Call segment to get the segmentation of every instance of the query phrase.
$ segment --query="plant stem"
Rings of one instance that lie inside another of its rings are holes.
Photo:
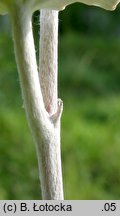
[[[40,56],[39,60],[40,64],[40,73],[39,71],[40,84],[44,102],[46,110],[49,114],[54,119],[58,104],[58,103],[62,103],[58,99],[58,11],[50,10],[41,10],[40,13]],[[53,135],[57,134],[57,135],[52,144],[54,146],[56,146],[54,150],[56,152],[57,156],[54,162],[56,163],[56,168],[61,172],[57,172],[56,181],[57,182],[56,187],[56,195],[58,192],[59,196],[59,199],[63,200],[63,187],[62,182],[61,161],[61,154],[60,147],[61,149],[60,142],[60,118],[55,127],[55,134]]]
[[[36,149],[37,153],[40,177],[41,182],[42,194],[42,199],[56,200],[63,199],[62,186],[61,170],[60,151],[60,143],[59,134],[57,128],[59,127],[59,123],[62,111],[62,103],[60,100],[56,110],[51,117],[45,108],[42,94],[39,80],[36,59],[32,28],[31,19],[31,14],[27,8],[23,7],[18,3],[15,3],[10,12],[13,30],[13,34],[15,51],[16,58],[19,74],[23,100],[28,122],[36,145]]]
[[[58,88],[57,84],[58,82],[57,78],[58,64],[57,58],[58,48],[58,11],[48,10],[41,10],[40,13],[40,77],[40,82],[43,98],[44,102],[47,112],[51,114],[55,113],[57,106],[57,105],[58,91],[57,93]]]

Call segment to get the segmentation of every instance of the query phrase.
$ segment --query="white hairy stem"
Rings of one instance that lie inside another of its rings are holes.
[[[46,110],[49,112],[47,113],[53,114],[55,113],[57,106],[57,100],[58,96],[57,89],[57,79],[58,63],[57,59],[58,45],[58,11],[50,10],[41,10],[40,13],[40,82],[43,98]]]
[[[34,43],[32,30],[31,17],[31,12],[23,7],[19,3],[15,3],[9,11],[12,23],[15,52],[15,54],[18,68],[21,87],[23,100],[28,122],[34,139],[36,144],[37,158],[38,156],[39,171],[41,183],[42,193],[42,198],[50,200],[58,200],[63,199],[61,170],[60,149],[60,134],[58,131],[59,123],[62,111],[62,101],[58,100],[57,107],[55,112],[51,117],[45,108],[42,94],[39,80],[36,59]]]
[[[51,145],[52,148],[55,147],[54,151],[56,151],[53,153],[57,154],[56,161],[54,161],[59,172],[55,173],[57,174],[56,179],[57,183],[56,188],[56,197],[58,193],[59,195],[58,199],[62,200],[63,198],[63,185],[62,181],[61,160],[61,153],[60,148],[61,150],[60,141],[60,119],[62,111],[62,102],[58,97],[58,11],[50,10],[41,10],[40,13],[40,49],[39,64],[40,62],[39,71],[40,84],[46,111],[48,112],[53,123],[55,128],[55,132],[53,142]],[[59,120],[58,118],[59,115]]]

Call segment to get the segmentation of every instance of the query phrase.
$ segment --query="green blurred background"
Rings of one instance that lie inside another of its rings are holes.
[[[120,199],[120,6],[113,12],[109,12],[95,7],[91,7],[81,4],[75,4],[68,7],[64,11],[60,12],[59,19],[59,97],[63,99],[64,103],[64,110],[62,118],[62,154],[63,174],[65,199]],[[7,16],[1,16],[0,19],[0,199],[41,199],[41,193],[39,185],[38,169],[35,148],[26,120],[22,102],[18,76],[14,56],[13,43],[11,33],[9,20]],[[36,46],[36,50],[38,54],[39,20],[39,13],[35,12],[33,19],[33,23]]]

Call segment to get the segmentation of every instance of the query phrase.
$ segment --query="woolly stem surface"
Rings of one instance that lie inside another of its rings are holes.
[[[22,93],[23,100],[28,122],[36,145],[36,149],[37,153],[40,177],[41,182],[42,196],[43,199],[56,200],[63,198],[62,187],[61,169],[60,150],[60,136],[58,132],[59,124],[60,119],[62,110],[62,102],[58,101],[56,109],[52,116],[46,111],[44,103],[41,89],[38,74],[34,44],[32,28],[31,19],[31,14],[27,8],[23,7],[17,3],[12,8],[10,11],[10,15],[12,23],[15,52],[15,53],[19,74],[20,82]]]

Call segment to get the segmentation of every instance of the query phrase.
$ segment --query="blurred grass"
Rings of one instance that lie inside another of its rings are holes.
[[[93,98],[78,101],[74,98],[70,98],[65,101],[65,108],[63,116],[62,129],[63,162],[65,187],[65,193],[67,198],[80,199],[120,199],[120,192],[119,188],[120,178],[119,172],[120,168],[120,135],[119,131],[120,123],[120,101],[119,97],[111,97],[109,98]]]
[[[120,91],[120,84],[119,86],[120,80],[119,58],[120,48],[120,42],[119,38],[106,38],[91,36],[76,34],[72,32],[69,32],[60,39],[60,56],[59,60],[60,68],[60,80],[61,84],[63,83],[62,87],[68,88],[68,92],[72,90],[72,92],[78,93],[82,95],[86,95],[90,94],[95,95],[103,95],[107,94],[116,93]]]
[[[26,124],[24,113],[22,111],[15,109],[11,109],[5,108],[4,110],[0,110],[0,135],[1,133],[0,140],[0,199],[28,199],[33,197],[35,200],[36,196],[40,196],[39,186],[39,182],[37,178],[36,179],[37,173],[37,163],[35,154],[35,150]]]
[[[64,110],[62,120],[62,151],[63,173],[65,195],[65,199],[120,199],[120,109],[120,82],[119,63],[120,41],[117,39],[112,39],[93,37],[88,37],[84,35],[70,33],[60,37],[59,54],[59,95],[64,101]],[[9,36],[0,34],[0,39],[0,199],[40,199],[40,194],[38,173],[37,162],[34,145],[26,121],[24,111],[22,107],[22,103],[17,72],[14,57],[14,52],[12,46],[12,41]]]

